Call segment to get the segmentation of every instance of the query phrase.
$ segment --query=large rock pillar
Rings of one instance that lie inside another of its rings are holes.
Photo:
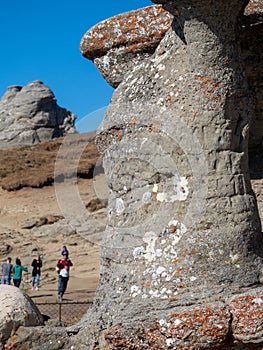
[[[262,233],[256,203],[250,184],[247,157],[248,131],[253,101],[241,62],[238,35],[238,18],[247,2],[239,0],[228,1],[222,0],[196,0],[157,1],[175,16],[172,27],[160,44],[154,55],[128,74],[116,90],[99,131],[97,143],[102,153],[107,181],[110,189],[108,224],[102,249],[100,284],[92,311],[87,317],[89,335],[86,344],[96,344],[93,348],[128,349],[213,349],[234,344],[231,331],[231,308],[230,295],[248,291],[250,286],[259,284],[262,266]],[[262,334],[251,338],[236,338],[250,342],[262,340]],[[256,299],[261,307],[262,298],[257,296],[250,298],[252,306]]]

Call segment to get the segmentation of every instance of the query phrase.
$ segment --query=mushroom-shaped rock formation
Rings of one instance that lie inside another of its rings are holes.
[[[168,12],[163,10],[161,6],[150,6],[137,10],[121,14],[105,20],[94,26],[83,36],[80,47],[82,55],[87,58],[93,60],[95,64],[109,84],[116,88],[123,79],[123,76],[147,57],[151,56],[162,38],[170,26],[171,20],[171,16]]]
[[[74,125],[76,117],[73,113],[66,109],[58,106],[53,93],[49,87],[38,80],[26,84],[26,86],[10,86],[3,96],[0,102],[0,147],[3,148],[24,145],[30,145],[49,140],[57,137],[64,136],[68,133],[72,133],[76,132]]]
[[[245,300],[241,292],[248,296],[251,285],[258,286],[262,269],[262,257],[263,245],[260,221],[254,196],[250,184],[248,166],[248,131],[254,100],[248,85],[242,62],[238,37],[240,15],[244,10],[247,1],[170,0],[161,2],[174,16],[173,24],[151,58],[126,75],[114,94],[97,136],[97,143],[102,153],[107,182],[110,188],[109,207],[109,220],[105,235],[101,261],[101,278],[92,312],[87,317],[87,324],[77,337],[80,344],[112,349],[122,348],[129,349],[194,349],[237,348],[247,342],[252,343],[262,342],[262,322],[257,324],[256,318],[251,317],[249,331],[239,316]],[[258,295],[250,298],[248,309],[251,316],[256,309],[251,307],[257,303],[262,313],[262,292],[259,287]],[[232,329],[232,315],[237,316]],[[233,293],[235,298],[229,303]]]

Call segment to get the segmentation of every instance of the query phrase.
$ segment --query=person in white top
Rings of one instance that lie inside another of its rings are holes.
[[[69,266],[67,265],[65,265],[63,269],[60,270],[59,274],[59,278],[60,282],[58,288],[58,297],[60,302],[62,302],[63,296],[67,288],[67,286],[69,278]]]

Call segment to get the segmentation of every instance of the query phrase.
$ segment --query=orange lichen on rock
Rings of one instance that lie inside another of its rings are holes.
[[[261,14],[263,13],[263,4],[262,0],[250,0],[250,1],[245,9],[245,15],[256,14],[256,13]]]
[[[128,330],[124,329],[121,325],[117,325],[106,332],[105,339],[108,344],[110,349],[119,349],[122,345],[126,349],[146,349],[145,344],[151,349],[168,349],[170,348],[183,350],[211,348],[226,344],[228,340],[230,313],[221,303],[196,307],[183,308],[169,316],[161,318],[150,324],[146,325],[145,320],[138,320],[138,326]]]
[[[237,340],[245,342],[249,342],[254,341],[259,342],[259,341],[263,342],[263,291],[259,290],[257,293],[253,294],[243,295],[236,297],[232,298],[231,303],[230,301],[231,312],[233,316],[232,327],[234,336]]]
[[[151,6],[114,16],[99,23],[86,32],[81,41],[80,47],[82,55],[89,59],[93,60],[96,57],[100,57],[106,54],[109,49],[118,48],[122,46],[126,49],[135,51],[144,49],[150,46],[156,47],[161,39],[165,34],[171,23],[171,16],[160,6]]]

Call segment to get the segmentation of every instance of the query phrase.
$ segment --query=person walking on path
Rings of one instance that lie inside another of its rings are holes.
[[[56,267],[58,274],[58,298],[61,303],[64,294],[66,290],[68,281],[69,279],[69,271],[71,266],[73,266],[73,264],[70,259],[69,259],[67,254],[64,254],[62,258],[63,259],[58,260],[57,267]]]
[[[2,284],[6,284],[10,285],[11,278],[11,274],[13,269],[13,265],[11,263],[12,260],[11,257],[8,257],[5,263],[2,264],[2,275],[1,282]]]
[[[67,288],[67,286],[69,278],[69,266],[67,265],[65,265],[63,269],[62,268],[59,274],[59,278],[58,295],[59,301],[62,302],[63,296]]]
[[[16,263],[13,268],[13,272],[14,272],[13,276],[13,280],[14,286],[18,287],[19,288],[22,278],[22,273],[23,271],[28,272],[28,268],[21,265],[21,260],[18,258],[16,258]]]
[[[42,261],[40,257],[40,255],[39,255],[34,259],[33,260],[31,266],[33,267],[32,272],[32,283],[31,281],[32,286],[32,290],[38,290],[39,286],[40,277],[42,265]],[[36,284],[36,287],[34,287],[34,284]]]

